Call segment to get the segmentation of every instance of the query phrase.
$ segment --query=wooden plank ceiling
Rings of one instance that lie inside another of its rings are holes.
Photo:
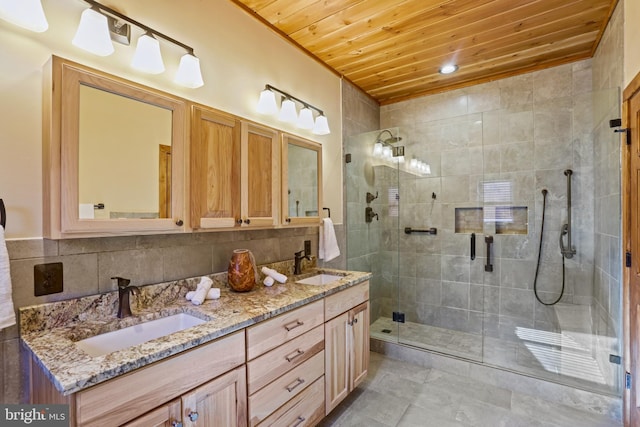
[[[595,51],[612,12],[618,0],[232,0],[237,4],[359,87],[383,105],[427,94],[453,89],[591,57]],[[456,63],[460,70],[450,75],[441,75],[438,68],[449,63]]]

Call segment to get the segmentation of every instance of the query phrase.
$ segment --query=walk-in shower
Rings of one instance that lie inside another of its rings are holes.
[[[419,348],[606,394],[620,394],[621,316],[619,291],[607,267],[615,265],[612,231],[603,230],[603,203],[611,202],[602,186],[611,178],[596,176],[599,145],[612,144],[616,137],[599,126],[617,112],[617,98],[611,94],[593,94],[594,108],[581,107],[580,112],[567,110],[568,101],[530,104],[475,113],[450,113],[414,103],[404,117],[400,108],[389,113],[383,121],[396,120],[405,126],[372,131],[347,138],[345,152],[351,154],[351,162],[346,164],[347,268],[371,272],[371,338]],[[392,157],[383,156],[377,143],[389,148]],[[429,168],[414,169],[409,166],[414,159]],[[619,173],[611,160],[605,173]],[[571,125],[558,124],[556,117],[566,118]],[[602,244],[608,245],[605,254],[601,250]]]

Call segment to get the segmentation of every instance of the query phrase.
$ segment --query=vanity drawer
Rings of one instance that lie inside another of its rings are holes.
[[[301,364],[313,356],[320,351],[324,349],[324,327],[321,325],[308,332],[247,363],[248,379],[248,393],[252,394],[293,368]]]
[[[324,374],[324,351],[321,351],[304,363],[291,370],[262,389],[249,397],[249,416],[250,426],[253,427],[268,417],[271,413],[306,389],[309,385],[313,383]]]
[[[367,281],[349,288],[329,296],[325,298],[325,318],[327,321],[339,315],[364,302],[369,300],[369,281]]]
[[[294,426],[298,427],[313,426],[317,424],[325,415],[324,401],[324,377],[323,375],[310,386],[289,401],[259,424],[259,427],[276,426]]]
[[[178,354],[168,359],[160,361],[79,392],[75,396],[77,426],[94,426],[119,425],[157,407],[160,403],[168,401],[244,363],[244,332],[240,331],[212,342]]]
[[[251,360],[312,329],[324,323],[324,300],[319,300],[283,314],[272,319],[268,320],[247,328],[247,359]]]

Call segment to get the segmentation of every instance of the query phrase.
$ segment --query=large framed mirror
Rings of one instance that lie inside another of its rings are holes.
[[[318,143],[287,134],[283,134],[282,141],[282,208],[283,224],[287,225],[314,224],[320,224],[320,218],[322,211],[322,146]]]
[[[45,235],[50,238],[81,237],[93,235],[130,234],[183,231],[185,227],[184,188],[184,157],[186,122],[186,100],[97,71],[54,56],[47,67],[50,72],[45,80],[45,97],[50,96],[49,105],[45,101]]]

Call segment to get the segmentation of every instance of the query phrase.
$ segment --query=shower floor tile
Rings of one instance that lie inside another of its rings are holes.
[[[408,322],[403,324],[394,322],[389,318],[380,317],[370,327],[370,336],[375,339],[417,347],[479,362],[567,385],[604,393],[612,393],[614,389],[613,378],[608,379],[601,370],[595,358],[593,349],[584,333],[566,332],[559,333],[522,328],[517,328],[518,341],[513,341],[463,332],[427,325]]]

